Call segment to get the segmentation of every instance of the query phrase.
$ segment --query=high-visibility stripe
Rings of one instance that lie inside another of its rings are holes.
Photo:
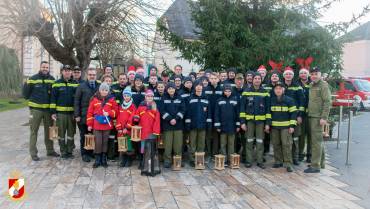
[[[278,112],[286,112],[290,109],[286,106],[271,106],[271,111]]]
[[[288,90],[291,90],[295,91],[299,90],[303,90],[304,89],[300,86],[296,87],[294,86],[290,86],[292,87],[288,87]]]
[[[290,121],[272,121],[272,126],[290,126]]]
[[[139,113],[141,115],[145,113],[145,111],[143,111]]]
[[[255,118],[255,120],[266,120],[266,116],[264,115],[256,115]]]
[[[271,119],[272,118],[271,114],[266,114],[266,119]]]
[[[245,118],[246,115],[245,112],[241,112],[239,116],[241,118]]]
[[[50,104],[50,108],[55,109],[56,108],[56,104],[54,103],[52,104]]]
[[[305,111],[305,108],[302,106],[300,106],[299,109],[299,111]]]
[[[166,113],[164,114],[163,114],[162,118],[165,119],[166,119],[167,115],[168,117],[169,115],[170,114]]]
[[[290,120],[290,125],[297,125],[297,121],[295,120]]]
[[[78,84],[70,83],[64,84],[66,83],[55,83],[51,86],[54,88],[61,87],[77,87],[80,85]]]
[[[266,120],[266,115],[250,115],[246,114],[245,118],[248,120]]]
[[[269,93],[265,92],[243,92],[242,95],[245,96],[261,96],[268,97],[270,96]]]
[[[59,111],[74,111],[74,108],[72,107],[68,107],[56,106],[56,110]]]
[[[50,104],[39,104],[32,102],[28,102],[28,106],[30,107],[39,108],[47,109],[50,108]]]
[[[297,110],[296,106],[293,106],[289,108],[289,112],[293,112],[297,111]]]
[[[43,83],[52,84],[56,81],[54,80],[46,80],[39,79],[35,80],[29,80],[28,79],[27,84],[36,84]]]
[[[91,120],[95,118],[91,117],[89,118],[87,118],[87,120]]]
[[[217,127],[221,125],[221,123],[214,123],[214,127],[215,126]]]

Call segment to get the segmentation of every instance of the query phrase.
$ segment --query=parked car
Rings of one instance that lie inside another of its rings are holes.
[[[333,106],[352,106],[357,107],[360,109],[370,109],[370,81],[361,79],[345,79],[337,83],[339,89],[335,92],[333,92],[335,96],[333,100]]]

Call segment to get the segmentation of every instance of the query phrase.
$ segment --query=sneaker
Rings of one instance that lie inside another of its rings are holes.
[[[272,167],[273,168],[278,168],[283,167],[283,164],[281,163],[274,163]]]
[[[293,170],[291,166],[289,166],[285,169],[287,169],[287,172],[293,172]]]
[[[305,168],[304,173],[320,173],[320,169],[315,168],[311,167],[310,167],[306,169]]]
[[[35,161],[40,161],[40,159],[37,155],[35,156],[31,156],[32,160]]]
[[[261,169],[265,169],[266,168],[264,164],[262,163],[257,163],[257,166],[261,168]]]
[[[251,168],[252,166],[252,164],[247,162],[246,164],[245,162],[245,167],[247,168]]]
[[[91,161],[89,156],[87,155],[82,155],[82,160],[85,162],[90,162]]]
[[[54,152],[46,154],[48,155],[46,156],[55,157],[60,157],[60,153],[59,155],[58,153],[54,151]]]

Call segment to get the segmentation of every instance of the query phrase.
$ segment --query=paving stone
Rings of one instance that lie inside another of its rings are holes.
[[[295,168],[295,172],[289,174],[283,169],[271,169],[272,160],[271,156],[267,156],[267,169],[263,170],[255,166],[249,169],[243,167],[232,170],[228,168],[222,171],[215,171],[211,163],[206,170],[195,170],[187,165],[180,172],[175,172],[170,169],[164,169],[161,174],[154,177],[141,176],[136,163],[130,168],[119,168],[116,162],[109,162],[109,168],[92,168],[93,162],[89,163],[82,162],[78,148],[74,152],[75,158],[71,160],[63,160],[59,158],[45,157],[46,153],[42,138],[43,130],[39,130],[39,139],[37,144],[41,161],[33,162],[30,158],[28,152],[29,127],[21,125],[27,122],[28,109],[18,110],[0,113],[0,117],[5,120],[0,121],[0,151],[0,175],[7,177],[14,171],[19,171],[27,181],[25,186],[27,195],[23,202],[14,202],[4,195],[0,197],[0,208],[59,208],[63,209],[86,208],[169,208],[173,209],[192,208],[220,208],[224,209],[235,208],[245,209],[256,208],[302,208],[306,209],[321,208],[362,208],[354,202],[360,199],[344,190],[348,185],[334,178],[338,176],[338,169],[329,166],[319,174],[306,175],[302,170],[307,166],[303,163]],[[7,194],[7,187],[2,187],[0,192]],[[3,121],[13,121],[14,125],[10,126]],[[76,134],[76,146],[79,147],[79,142]],[[55,150],[59,150],[58,144],[54,143]]]

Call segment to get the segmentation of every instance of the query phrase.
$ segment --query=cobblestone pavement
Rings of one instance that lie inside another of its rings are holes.
[[[343,190],[348,185],[334,178],[339,171],[330,165],[320,174],[312,174],[308,175],[303,173],[304,165],[295,168],[295,172],[289,174],[283,169],[271,169],[271,163],[267,164],[268,168],[264,170],[255,167],[248,169],[244,167],[234,170],[216,171],[209,168],[203,171],[196,171],[187,166],[181,171],[162,170],[162,174],[155,177],[141,177],[136,165],[131,168],[119,168],[116,162],[109,162],[110,167],[93,169],[91,163],[83,163],[80,157],[76,157],[72,160],[45,157],[46,153],[42,137],[42,129],[40,129],[38,145],[41,162],[32,162],[28,153],[29,127],[24,125],[28,119],[28,109],[17,110],[0,113],[0,151],[0,167],[1,185],[0,208],[33,208],[37,209],[50,208],[64,208],[68,209],[79,208],[188,208],[286,208],[362,208],[355,203],[359,198]],[[7,196],[8,178],[12,171],[19,171],[25,179],[25,187],[27,196],[20,202],[14,202]],[[78,150],[73,155],[79,156]],[[59,150],[58,145],[54,147]]]

